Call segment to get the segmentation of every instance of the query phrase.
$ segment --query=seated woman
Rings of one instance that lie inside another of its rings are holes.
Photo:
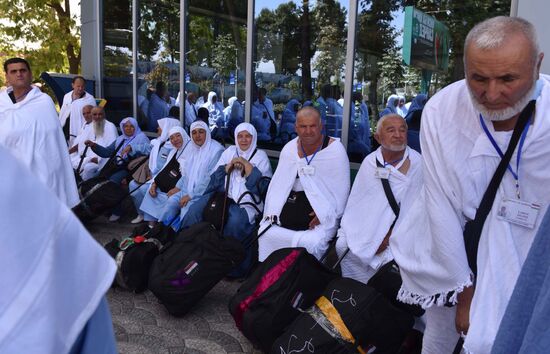
[[[144,220],[149,222],[151,226],[157,221],[169,197],[177,193],[180,190],[176,186],[181,178],[181,168],[184,161],[188,157],[190,153],[187,148],[191,141],[189,137],[181,126],[176,126],[171,128],[167,134],[170,140],[171,148],[163,166],[146,185],[146,192],[142,202],[139,207],[140,212],[144,214]]]
[[[170,142],[169,135],[170,129],[181,125],[178,119],[170,118],[163,118],[158,121],[157,133],[159,137],[146,144],[131,144],[127,146],[128,152],[132,151],[144,155],[149,155],[148,166],[151,176],[155,176],[165,165],[168,156],[173,147]],[[141,184],[132,179],[129,185],[129,190],[134,191],[131,195],[133,202],[138,213],[137,217],[130,222],[133,224],[141,223],[145,218],[139,208],[150,186],[148,183]],[[189,141],[190,139],[184,131],[184,141]]]
[[[100,174],[105,173],[108,179],[120,185],[128,175],[128,171],[126,167],[127,162],[132,158],[139,156],[141,154],[132,152],[124,153],[125,149],[130,143],[139,144],[148,144],[149,140],[139,127],[137,121],[131,117],[127,117],[120,122],[120,127],[123,134],[116,139],[113,143],[106,147],[101,146],[90,140],[86,140],[85,144],[91,147],[92,151],[100,157],[116,159],[116,166],[108,162],[100,172]],[[109,221],[117,221],[120,217],[122,211],[118,205],[112,212]],[[104,169],[109,168],[109,173]]]
[[[204,192],[209,182],[209,177],[224,149],[220,144],[212,140],[210,135],[210,131],[206,123],[202,121],[196,121],[191,124],[191,142],[180,164],[181,177],[178,181],[174,189],[174,193],[171,192],[166,202],[161,209],[152,210],[144,208],[145,204],[150,198],[146,197],[141,207],[142,210],[148,213],[154,213],[154,216],[158,215],[157,220],[167,224],[171,224],[175,230],[179,230],[181,221],[185,216],[188,210]]]
[[[203,211],[214,192],[224,192],[229,172],[229,180],[228,200],[230,204],[223,231],[224,235],[234,237],[244,243],[248,242],[253,232],[258,211],[251,205],[237,205],[236,203],[244,193],[251,192],[256,200],[260,201],[260,195],[267,190],[268,180],[261,177],[272,177],[271,166],[267,154],[262,150],[257,150],[257,133],[254,127],[248,123],[242,123],[237,126],[234,133],[236,145],[228,148],[221,156],[211,177],[210,182],[204,193],[189,209],[182,223],[182,229],[202,221]],[[234,271],[229,276],[244,277],[252,264],[252,250],[248,249],[246,260]],[[250,195],[245,195],[241,202],[256,204],[260,211],[263,207],[263,202],[257,205]]]

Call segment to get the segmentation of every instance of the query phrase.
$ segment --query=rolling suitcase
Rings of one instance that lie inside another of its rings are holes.
[[[239,330],[254,344],[260,347],[263,351],[268,352],[274,342],[303,310],[309,308],[321,294],[330,281],[338,277],[335,273],[320,262],[304,248],[284,248],[274,252],[262,263],[255,270],[251,275],[241,286],[238,291],[231,299],[229,305],[229,310]]]
[[[243,246],[238,240],[228,237],[222,237],[210,223],[202,222],[182,231],[171,245],[165,248],[153,262],[149,275],[149,288],[167,309],[169,313],[175,316],[182,316],[189,312],[197,302],[202,299],[223,277],[244,260],[245,254]]]
[[[312,306],[299,316],[273,344],[270,353],[274,354],[296,352],[303,348],[311,352],[322,353],[396,353],[414,323],[413,316],[395,307],[381,294],[374,289],[364,284],[348,278],[338,278],[331,282]]]

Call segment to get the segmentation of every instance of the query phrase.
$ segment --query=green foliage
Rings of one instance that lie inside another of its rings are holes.
[[[43,71],[50,71],[80,73],[80,30],[76,22],[76,17],[72,11],[69,1],[53,0],[0,0],[0,50],[7,56],[18,55],[26,57],[30,61],[35,79]]]
[[[257,37],[257,56],[265,61],[269,60],[273,60],[276,72],[286,74],[295,74],[299,67],[300,49],[300,10],[294,2],[280,4],[273,12],[267,9],[262,9],[256,20],[258,30]]]
[[[387,53],[383,54],[381,60],[378,64],[380,72],[380,76],[382,80],[385,94],[389,94],[395,92],[395,89],[402,86],[404,77],[404,70],[402,62],[402,59],[399,48],[394,48]]]
[[[333,0],[323,0],[317,2],[314,12],[314,17],[319,29],[318,35],[316,37],[319,54],[314,63],[314,68],[319,72],[318,79],[318,83],[331,83],[331,76],[335,79],[333,84],[339,84],[341,75],[344,67],[346,50],[345,48],[347,32],[346,21],[346,10],[337,2]]]
[[[450,60],[448,72],[444,77],[441,83],[441,87],[458,80],[464,78],[464,73],[463,54],[464,50],[463,45],[466,35],[474,25],[486,19],[501,15],[508,16],[510,11],[511,0],[463,0],[459,2],[452,0],[418,0],[415,5],[418,9],[431,15],[448,26],[451,36]]]
[[[220,77],[220,80],[229,76],[230,72],[235,70],[236,50],[237,48],[230,34],[225,34],[217,37],[212,50],[212,66],[216,71]]]

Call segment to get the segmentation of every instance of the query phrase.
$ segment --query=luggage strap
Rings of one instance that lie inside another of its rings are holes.
[[[355,339],[345,324],[337,310],[331,302],[324,296],[322,296],[316,300],[315,305],[306,311],[330,336],[341,342],[345,342],[355,346],[356,342]],[[358,345],[356,349],[360,354],[365,354],[365,351]]]

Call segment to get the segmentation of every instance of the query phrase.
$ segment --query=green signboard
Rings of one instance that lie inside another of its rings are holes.
[[[449,29],[445,25],[434,18],[416,9],[412,6],[405,7],[404,35],[403,40],[403,60],[407,65],[433,71],[443,72],[447,70],[449,61],[450,36]]]

